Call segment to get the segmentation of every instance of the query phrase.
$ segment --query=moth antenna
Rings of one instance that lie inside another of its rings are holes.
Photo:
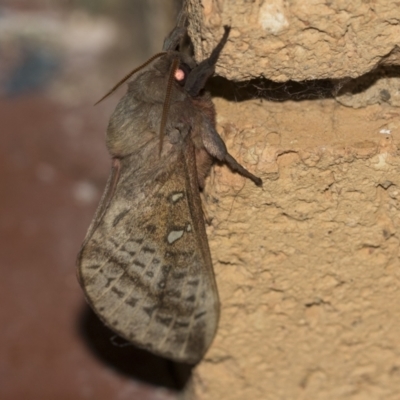
[[[121,80],[110,90],[99,100],[93,105],[96,105],[98,104],[106,98],[116,90],[133,75],[140,70],[145,67],[157,58],[158,58],[162,56],[167,53],[165,52],[161,52],[156,54],[149,59],[138,67],[133,70],[129,73]]]
[[[162,148],[165,131],[170,105],[172,87],[175,77],[175,73],[178,67],[179,59],[175,58],[173,61],[170,71],[167,85],[166,94],[163,107],[159,135],[159,155],[161,155]]]

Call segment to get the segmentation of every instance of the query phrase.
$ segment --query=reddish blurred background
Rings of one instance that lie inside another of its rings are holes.
[[[172,27],[178,0],[1,0],[0,5],[0,211],[0,400],[17,399],[173,399],[186,371],[177,370],[177,366],[123,343],[101,324],[87,307],[75,276],[75,259],[104,187],[110,163],[104,142],[104,135],[109,117],[124,88],[94,108],[94,103],[125,74],[161,48],[163,39]]]

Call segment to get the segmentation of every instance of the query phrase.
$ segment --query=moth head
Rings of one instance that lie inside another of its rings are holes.
[[[227,41],[230,30],[230,26],[224,26],[225,31],[223,37],[211,53],[209,57],[198,64],[195,61],[192,56],[188,55],[188,48],[191,48],[191,43],[185,27],[176,27],[165,40],[162,52],[156,54],[143,64],[129,73],[96,103],[97,104],[106,98],[125,82],[133,75],[140,71],[157,59],[160,59],[160,64],[164,64],[167,58],[167,68],[158,68],[165,73],[169,73],[170,78],[172,74],[174,79],[187,93],[193,97],[198,96],[205,86],[209,78],[214,74],[217,61],[222,50]],[[178,64],[175,63],[178,58]]]
[[[223,48],[227,41],[230,30],[230,27],[224,26],[225,31],[223,37],[211,53],[209,57],[198,64],[191,57],[187,55],[183,48],[185,28],[175,28],[171,33],[164,43],[163,50],[167,50],[167,58],[172,57],[171,65],[169,68],[167,88],[163,108],[160,129],[159,153],[161,156],[162,147],[171,99],[171,94],[174,82],[177,82],[191,97],[197,97],[204,88],[209,78],[214,74],[216,64]],[[161,64],[165,59],[160,60]]]
[[[224,26],[224,34],[217,46],[213,50],[208,58],[197,64],[190,53],[193,53],[193,47],[185,27],[176,27],[165,40],[163,50],[172,55],[179,58],[179,65],[174,72],[170,71],[171,75],[173,73],[175,81],[184,88],[187,93],[194,97],[198,96],[204,88],[209,78],[214,74],[217,61],[222,50],[227,41],[231,27]]]

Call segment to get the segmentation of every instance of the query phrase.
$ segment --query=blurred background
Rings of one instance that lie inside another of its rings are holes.
[[[173,27],[180,0],[0,0],[0,271],[0,399],[144,399],[174,399],[187,371],[179,371],[177,366],[128,345],[116,337],[102,325],[87,307],[75,276],[75,260],[107,179],[110,161],[104,142],[105,132],[110,115],[124,91],[124,87],[97,106],[92,105],[128,72],[161,49],[164,38]]]

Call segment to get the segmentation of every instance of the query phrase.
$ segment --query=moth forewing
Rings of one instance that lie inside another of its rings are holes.
[[[157,354],[182,362],[195,363],[199,361],[213,339],[218,321],[218,297],[203,222],[195,219],[201,216],[199,193],[191,191],[190,184],[193,165],[188,165],[182,152],[169,155],[170,171],[159,171],[150,163],[137,169],[138,158],[132,155],[121,160],[121,174],[112,200],[81,252],[80,261],[80,277],[86,296],[94,310],[109,327],[128,340]],[[135,187],[138,177],[144,172],[154,176],[154,180]]]
[[[145,63],[145,69],[136,72],[126,95],[120,101],[110,120],[107,135],[107,146],[113,159],[113,167],[109,181],[78,258],[78,276],[88,301],[105,324],[129,341],[156,354],[181,362],[196,363],[201,359],[213,340],[217,327],[219,315],[219,300],[205,228],[199,192],[209,171],[213,158],[228,163],[230,167],[259,184],[261,180],[248,172],[230,156],[223,141],[215,130],[215,110],[210,97],[202,92],[207,78],[214,72],[215,64],[230,31],[226,27],[224,36],[210,58],[197,65],[193,59],[169,48],[150,63]],[[174,46],[182,34],[181,27],[178,33],[172,34],[166,46]],[[186,89],[187,68],[190,80]]]

